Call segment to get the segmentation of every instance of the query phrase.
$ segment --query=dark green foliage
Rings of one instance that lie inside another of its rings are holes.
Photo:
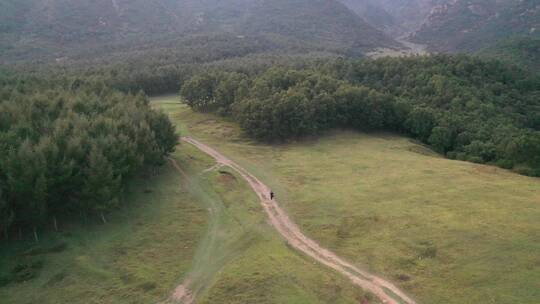
[[[178,137],[175,126],[171,124],[171,123],[168,117],[165,113],[152,111],[148,114],[151,118],[149,121],[151,131],[154,130],[154,134],[155,144],[160,153],[159,158],[155,160],[159,163],[163,159],[161,156],[174,152],[175,148],[178,143]]]
[[[438,152],[445,154],[453,148],[456,134],[452,129],[447,126],[437,126],[432,128],[428,140],[429,144],[433,146]]]
[[[142,95],[128,95],[117,92],[98,82],[45,81],[26,77],[19,79],[6,80],[0,88],[0,174],[0,231],[6,232],[10,225],[37,227],[54,216],[69,213],[102,213],[116,207],[122,190],[123,182],[143,166],[160,164],[166,154],[172,152],[178,141],[175,129],[164,114],[153,111],[149,106],[146,97]]]
[[[2,191],[2,189],[0,186],[0,231],[7,231],[7,229],[11,224],[13,220],[14,215],[12,210],[9,207],[6,200],[4,199]],[[1,287],[1,282],[0,285]]]
[[[523,68],[540,74],[540,38],[524,37],[520,37],[522,36],[504,40],[494,45],[492,45],[480,51],[479,54],[485,56],[493,57],[507,62],[516,64]]]
[[[226,102],[220,103],[213,89],[207,110],[215,110],[219,108],[221,113],[231,113],[248,134],[258,139],[274,141],[310,135],[335,127],[350,127],[361,130],[388,130],[406,133],[452,158],[482,163],[492,163],[505,168],[515,168],[526,174],[539,175],[540,165],[540,79],[534,75],[498,61],[488,61],[466,56],[438,56],[368,60],[341,60],[313,62],[301,68],[272,68],[248,77],[236,76],[242,85],[229,85],[227,78],[212,76],[225,73],[221,71],[207,72],[190,80],[182,91],[187,103],[198,109],[195,101],[189,98],[209,87],[214,88],[221,87],[221,94]],[[202,83],[200,79],[212,79]],[[244,93],[236,94],[240,89]]]
[[[217,110],[216,97],[216,91],[218,83],[217,77],[213,75],[209,74],[202,74],[195,76],[185,83],[181,90],[181,94],[185,99],[188,105],[189,105],[195,109],[204,111],[207,110]]]
[[[109,161],[103,154],[100,147],[93,145],[88,156],[88,166],[85,173],[86,178],[82,188],[81,195],[82,210],[86,210],[100,212],[110,210],[118,205],[118,195],[120,188],[120,177],[114,175],[112,164]]]
[[[526,163],[531,164],[530,168],[525,172],[531,175],[540,176],[540,132],[529,131],[529,132],[520,135],[520,137],[515,139],[516,143],[516,147],[514,151],[515,154],[514,157],[517,163]]]
[[[430,138],[434,127],[436,126],[435,116],[432,110],[420,107],[415,107],[409,114],[407,119],[405,122],[405,128],[414,136],[425,142]]]

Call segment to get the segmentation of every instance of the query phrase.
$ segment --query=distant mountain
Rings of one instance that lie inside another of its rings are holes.
[[[397,31],[401,31],[402,29],[398,23],[397,16],[390,14],[389,12],[380,1],[372,0],[339,0],[344,4],[360,16],[371,25],[388,33],[393,33]]]
[[[398,37],[418,30],[433,8],[438,5],[448,0],[339,0],[372,25],[382,30],[395,37]]]
[[[238,31],[253,35],[264,33],[280,36],[284,38],[295,39],[314,45],[322,45],[331,49],[346,49],[350,53],[360,53],[374,48],[383,46],[390,47],[399,45],[381,31],[374,28],[343,5],[337,1],[321,0],[264,0],[254,6],[247,15],[247,19],[240,27]]]
[[[0,4],[0,61],[12,58],[19,59],[39,57],[56,58],[82,52],[95,53],[111,45],[125,46],[131,49],[150,45],[161,47],[163,42],[169,46],[171,40],[195,36],[215,37],[221,35],[235,35],[242,38],[260,41],[285,49],[299,47],[327,51],[338,51],[345,54],[360,54],[376,47],[395,47],[399,45],[381,31],[374,28],[336,0],[91,0],[3,0]]]
[[[540,2],[536,0],[448,0],[443,4],[436,6],[431,12],[421,28],[411,36],[413,42],[428,44],[432,50],[443,52],[468,52],[480,50],[495,44],[499,41],[515,36],[526,36],[531,38],[540,37]]]

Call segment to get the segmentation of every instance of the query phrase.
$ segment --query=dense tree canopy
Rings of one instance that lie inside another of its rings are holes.
[[[498,165],[531,175],[540,175],[540,77],[495,60],[488,61],[466,56],[438,56],[368,60],[348,60],[319,57],[288,58],[264,57],[239,58],[200,65],[179,64],[166,68],[157,64],[155,68],[148,61],[137,73],[128,65],[105,65],[92,68],[83,65],[66,69],[38,70],[22,77],[18,74],[0,70],[0,230],[5,231],[11,226],[38,225],[61,213],[101,213],[117,206],[125,180],[144,165],[158,165],[177,143],[175,131],[167,117],[150,109],[147,99],[143,95],[128,93],[142,89],[154,93],[161,93],[180,88],[185,102],[198,111],[211,111],[233,117],[249,135],[260,140],[273,141],[318,134],[332,128],[353,128],[364,131],[387,130],[408,134],[451,158]],[[45,71],[51,71],[53,77],[46,81]]]
[[[540,175],[539,157],[540,153],[540,77],[495,60],[488,61],[466,56],[439,56],[400,58],[385,58],[377,60],[319,60],[300,68],[288,67],[273,67],[254,75],[227,72],[221,69],[209,69],[193,76],[183,87],[181,93],[186,103],[197,110],[214,111],[224,114],[231,114],[249,135],[262,140],[281,140],[313,134],[335,127],[350,127],[361,130],[388,130],[406,133],[451,158],[498,165],[507,168],[513,168],[524,174]]]
[[[100,83],[68,82],[56,83],[24,78],[3,80],[0,93],[0,229],[4,231],[12,224],[38,226],[52,216],[73,212],[80,213],[104,212],[117,206],[124,181],[145,165],[155,165],[162,162],[164,156],[172,151],[177,143],[177,134],[166,116],[150,109],[146,96],[126,94],[115,91]]]

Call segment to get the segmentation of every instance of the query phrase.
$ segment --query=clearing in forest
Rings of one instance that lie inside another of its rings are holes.
[[[309,139],[294,143],[271,145],[253,142],[243,135],[236,124],[214,115],[193,112],[173,99],[160,100],[160,105],[182,129],[184,135],[191,135],[218,149],[266,183],[276,192],[283,208],[308,236],[355,264],[395,281],[401,289],[415,297],[419,303],[484,303],[489,300],[495,303],[535,303],[540,296],[540,264],[538,259],[540,251],[540,180],[519,175],[494,167],[445,159],[406,138],[389,134],[364,134],[347,131],[335,131],[316,139]]]

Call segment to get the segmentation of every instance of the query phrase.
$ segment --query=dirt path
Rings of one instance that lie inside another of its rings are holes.
[[[306,236],[299,229],[288,217],[275,200],[270,200],[269,195],[270,189],[255,177],[240,166],[217,151],[206,145],[190,137],[183,137],[182,140],[193,145],[202,151],[211,156],[216,160],[218,164],[228,166],[238,172],[249,184],[258,196],[264,209],[268,216],[271,224],[285,239],[289,245],[311,257],[321,263],[328,266],[349,278],[353,283],[363,289],[372,293],[380,299],[383,303],[392,304],[416,304],[416,302],[410,298],[390,282],[362,270],[342,259],[332,252],[322,247],[317,243]],[[186,284],[183,284],[180,289],[179,295],[185,295],[182,290]],[[190,303],[193,301],[192,297],[190,300],[183,298]]]
[[[172,301],[177,301],[184,304],[194,304],[194,297],[192,293],[189,288],[191,283],[190,279],[186,279],[181,285],[177,286],[174,292],[171,296]],[[187,179],[188,177],[184,170],[183,170],[173,158],[168,159],[175,168],[183,177]],[[168,302],[164,302],[160,304],[164,304]]]
[[[194,297],[191,292],[188,288],[190,281],[187,281],[180,285],[176,288],[174,293],[172,297],[175,301],[178,301],[184,304],[190,304],[194,303]]]

